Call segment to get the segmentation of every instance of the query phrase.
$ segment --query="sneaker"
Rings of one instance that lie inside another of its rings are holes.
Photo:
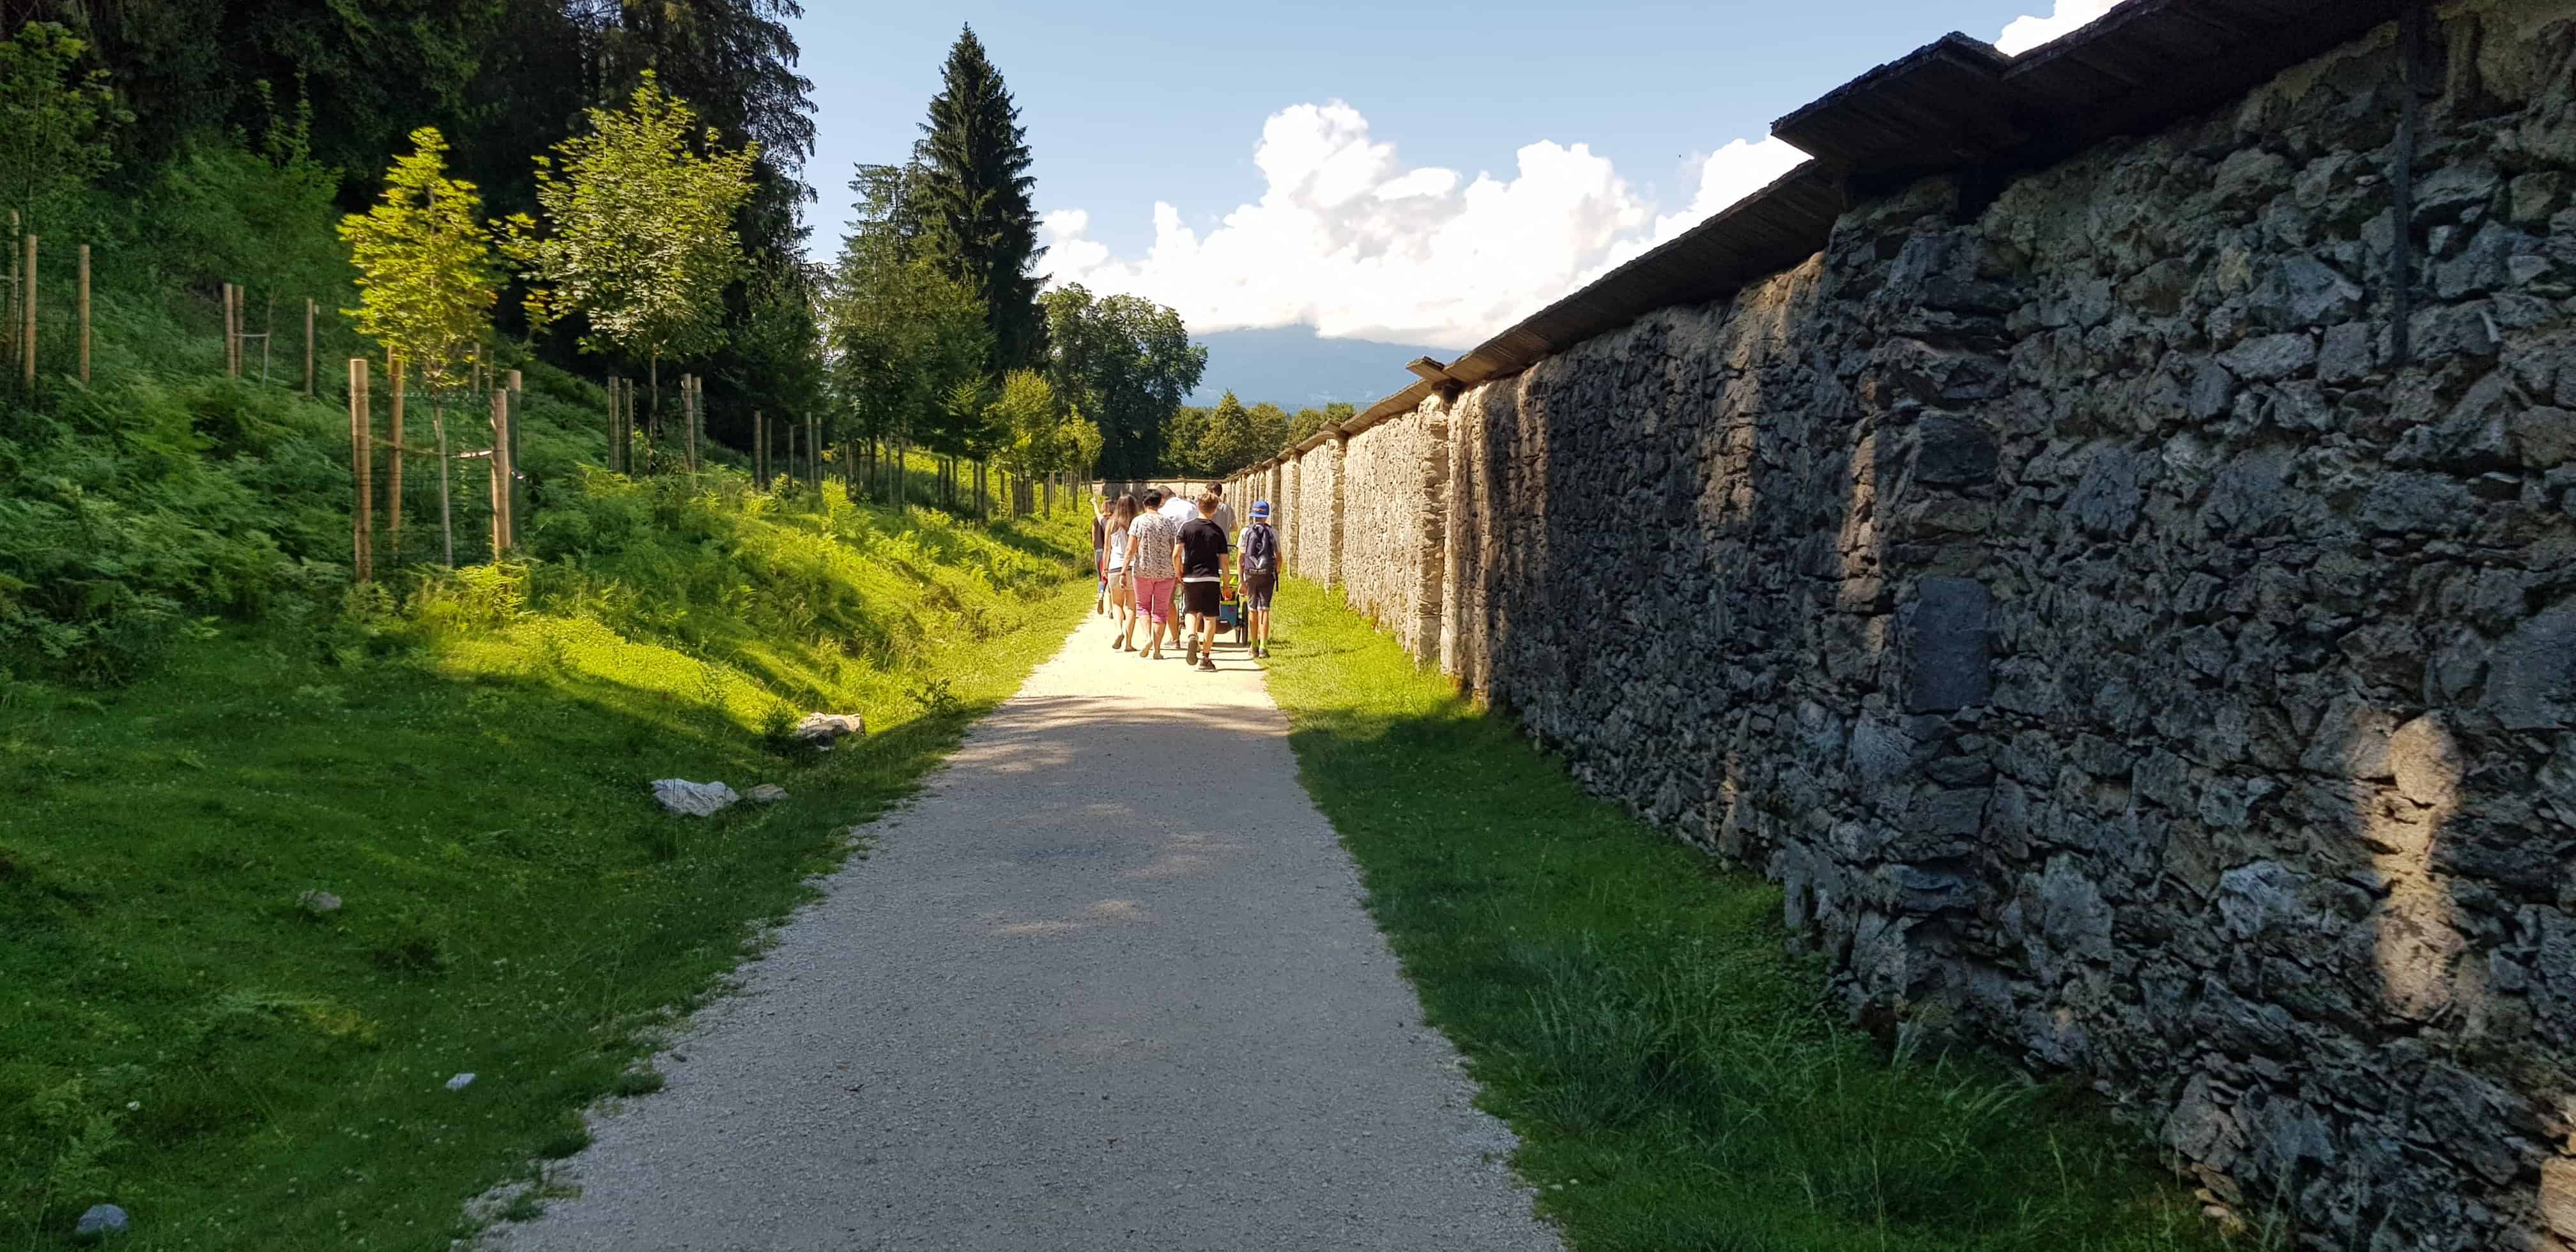
[[[1197,640],[1193,638],[1187,642],[1185,650],[1185,664],[1195,664],[1199,661]]]
[[[1218,668],[1210,658],[1202,658],[1198,663],[1197,668],[1203,672],[1218,672]]]

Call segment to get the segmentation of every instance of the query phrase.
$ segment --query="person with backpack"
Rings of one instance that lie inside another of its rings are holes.
[[[1251,507],[1250,521],[1237,544],[1242,596],[1242,610],[1247,616],[1247,635],[1254,658],[1267,658],[1271,599],[1278,580],[1280,549],[1277,533],[1270,525],[1271,506],[1267,500],[1259,500]]]

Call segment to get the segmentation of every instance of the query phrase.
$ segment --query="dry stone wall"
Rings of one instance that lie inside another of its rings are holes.
[[[1285,520],[1295,535],[1289,549],[1290,573],[1330,585],[1340,584],[1340,542],[1343,529],[1340,513],[1342,502],[1341,472],[1345,446],[1342,440],[1328,439],[1297,460],[1298,478],[1295,505]]]
[[[1444,570],[1445,490],[1449,476],[1449,439],[1447,414],[1434,406],[1427,406],[1369,429],[1348,444],[1343,473],[1346,483],[1367,483],[1367,490],[1345,493],[1342,514],[1342,581],[1349,604],[1399,639],[1417,657],[1435,655],[1439,644]]]
[[[1695,844],[1763,868],[1782,884],[1790,926],[1828,954],[1855,1009],[1976,1035],[2089,1078],[2139,1113],[2218,1198],[2251,1212],[2288,1212],[2307,1248],[2576,1250],[2576,100],[2576,15],[2563,0],[2491,0],[2437,11],[2443,90],[2425,104],[2413,160],[2417,301],[2400,362],[2389,326],[2399,75],[2388,29],[2281,75],[2223,110],[2018,176],[1981,201],[1939,178],[1854,205],[1815,259],[1714,305],[1662,311],[1537,364],[1288,463],[1298,573],[1340,585],[1415,652],[1509,712],[1588,786]],[[1342,492],[1347,560],[1323,557],[1325,483]]]

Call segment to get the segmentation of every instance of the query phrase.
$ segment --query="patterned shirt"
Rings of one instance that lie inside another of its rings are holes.
[[[1168,579],[1177,577],[1178,572],[1173,563],[1172,552],[1177,541],[1178,527],[1172,520],[1157,514],[1139,515],[1131,525],[1130,534],[1137,545],[1137,553],[1131,571],[1135,577],[1143,579]]]

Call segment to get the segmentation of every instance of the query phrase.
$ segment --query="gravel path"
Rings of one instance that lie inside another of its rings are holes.
[[[1356,870],[1296,780],[1284,719],[1240,649],[1222,650],[1218,675],[1109,650],[1104,619],[1094,617],[970,738],[917,802],[877,824],[878,852],[833,876],[825,899],[785,925],[772,952],[662,1060],[668,1088],[594,1120],[594,1144],[552,1177],[581,1191],[491,1240],[505,1249],[902,1249],[906,1252],[1341,1249],[1547,1251],[1560,1246],[1501,1161],[1515,1142],[1505,1126],[1476,1110],[1453,1049],[1422,1023],[1418,1002],[1360,904]]]

